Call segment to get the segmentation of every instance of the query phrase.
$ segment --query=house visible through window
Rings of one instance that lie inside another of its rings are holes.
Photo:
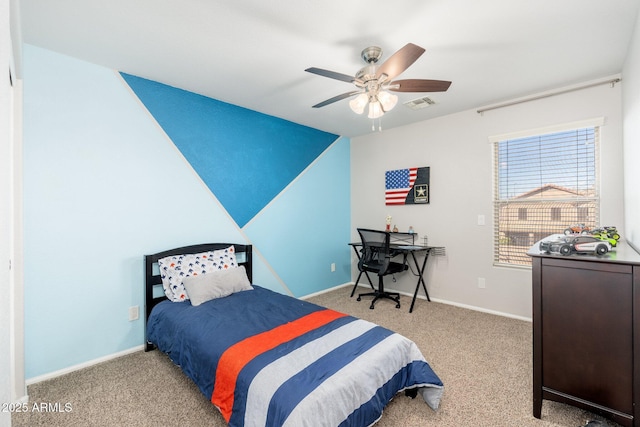
[[[578,207],[577,208],[577,212],[578,222],[581,223],[589,222],[590,214],[590,207],[588,206],[580,206]]]
[[[540,132],[537,136],[493,137],[494,152],[494,264],[529,266],[532,260],[525,254],[534,243],[552,234],[561,233],[571,225],[582,224],[591,228],[597,226],[599,220],[598,163],[600,120],[577,128],[555,129],[551,132]]]

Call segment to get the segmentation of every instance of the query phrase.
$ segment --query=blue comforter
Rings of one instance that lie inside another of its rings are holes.
[[[194,381],[205,396],[211,399],[231,426],[339,426],[370,426],[379,419],[385,406],[399,391],[416,388],[427,404],[435,410],[439,405],[444,386],[413,342],[402,336],[372,323],[268,290],[255,285],[253,290],[240,292],[193,307],[189,302],[162,302],[154,308],[148,320],[147,339],[168,355]]]

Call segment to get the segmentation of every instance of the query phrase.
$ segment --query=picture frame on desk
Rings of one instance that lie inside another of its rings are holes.
[[[405,205],[426,204],[430,204],[430,167],[412,167],[412,168],[393,170],[385,172],[385,203],[387,206],[394,205]]]

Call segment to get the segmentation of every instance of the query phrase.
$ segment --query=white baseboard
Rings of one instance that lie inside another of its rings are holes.
[[[430,297],[431,301],[454,306],[475,311],[481,312],[524,321],[532,322],[532,318],[512,314],[488,309],[471,305],[464,304],[452,301]],[[408,297],[413,298],[413,294],[406,292],[388,288],[385,289],[391,292],[397,292]],[[328,291],[346,286],[353,286],[354,282],[338,286],[328,290]],[[425,296],[419,295],[418,294],[417,299],[427,300]],[[365,287],[369,289],[368,285],[358,283],[358,287]],[[326,292],[322,291],[317,294]]]
[[[531,318],[498,311],[487,309],[480,307],[464,304],[459,303],[435,298],[431,298],[431,301],[446,304],[484,313],[491,314],[523,321],[532,322]],[[417,297],[426,300],[426,298],[424,297],[419,296]]]
[[[98,358],[56,371],[35,377],[30,378],[26,380],[26,386],[58,377],[66,374],[92,366],[133,353],[144,350],[144,345],[140,345],[123,351]],[[28,401],[28,396],[26,396],[26,397]]]
[[[343,287],[349,286],[353,286],[355,282],[349,282],[351,283],[346,283],[339,285],[317,292],[300,297],[299,299],[304,300],[323,294]]]
[[[30,403],[29,402],[29,397],[30,396],[26,395],[15,400],[13,403],[20,404]]]

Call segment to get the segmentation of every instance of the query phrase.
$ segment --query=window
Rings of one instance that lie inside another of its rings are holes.
[[[535,135],[517,135],[513,138],[507,137],[491,137],[494,147],[494,264],[527,266],[532,263],[526,253],[533,244],[551,234],[561,233],[570,226],[579,223],[591,228],[597,226],[599,219],[599,201],[597,167],[600,123],[576,128],[554,129],[552,133],[542,131]]]
[[[518,211],[518,220],[525,221],[527,220],[527,208],[519,208]]]

